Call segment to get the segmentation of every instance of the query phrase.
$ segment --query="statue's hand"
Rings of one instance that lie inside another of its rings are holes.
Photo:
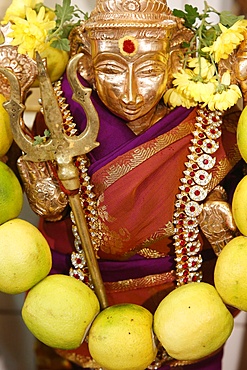
[[[214,195],[208,198],[203,205],[203,209],[199,217],[199,224],[202,231],[212,246],[216,255],[219,255],[221,251],[224,247],[235,235],[236,227],[232,214],[230,205],[224,200],[224,197],[220,197],[217,189]]]
[[[59,183],[54,174],[53,166],[51,162],[34,162],[23,160],[23,157],[20,157],[17,162],[18,169],[20,174],[29,203],[31,208],[35,213],[49,221],[59,221],[64,215],[68,205],[68,197],[61,189]]]

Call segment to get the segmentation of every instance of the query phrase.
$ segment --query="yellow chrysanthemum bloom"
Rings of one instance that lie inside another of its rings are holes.
[[[213,94],[210,100],[207,104],[209,109],[213,111],[214,110],[218,110],[223,111],[235,105],[240,97],[242,96],[239,87],[236,85],[230,85],[228,89],[220,93]]]
[[[196,101],[196,102],[201,103],[209,101],[210,98],[213,93],[214,93],[215,89],[215,84],[212,82],[199,82],[201,81],[196,82],[192,81],[188,86],[187,90],[189,93],[190,97]]]
[[[211,110],[219,110],[223,111],[235,105],[242,95],[240,88],[235,84],[231,84],[230,74],[229,71],[228,71],[223,74],[220,84],[219,83],[218,88],[215,93],[211,95],[210,99],[207,102],[208,108]]]
[[[165,104],[169,105],[169,106],[174,108],[178,106],[182,106],[189,109],[190,108],[197,105],[197,103],[193,100],[188,99],[188,97],[184,95],[179,93],[177,89],[173,88],[172,88],[167,91],[166,92],[163,97]]]
[[[191,98],[190,93],[188,88],[192,81],[195,76],[193,73],[193,71],[187,68],[186,69],[182,69],[176,73],[173,74],[174,80],[173,79],[173,84],[177,89],[179,93],[180,94],[185,96],[189,99]]]
[[[35,5],[39,3],[43,3],[43,0],[13,0],[11,4],[7,9],[5,15],[3,19],[3,23],[8,23],[9,21],[13,21],[15,17],[19,17],[24,19],[26,15],[26,8],[30,8],[34,9]]]
[[[189,67],[193,69],[193,73],[196,75],[200,76],[205,80],[209,81],[213,76],[215,72],[215,67],[207,60],[203,57],[200,57],[200,59],[198,58],[193,58],[189,59],[188,64]]]
[[[178,72],[173,75],[174,77],[173,84],[176,88],[177,92],[189,100],[199,103],[204,102],[208,100],[210,95],[215,91],[215,86],[213,82],[209,82],[206,80],[204,80],[200,77],[198,80],[198,75],[194,73],[191,69],[186,69]],[[208,74],[211,76],[211,73]],[[193,63],[197,62],[193,61]]]
[[[226,110],[237,103],[238,99],[242,96],[239,88],[236,84],[231,85],[231,80],[229,71],[225,72],[222,77],[220,83],[215,76],[209,81],[194,81],[192,71],[188,70],[182,70],[174,75],[175,79],[173,84],[177,87],[168,90],[164,96],[164,102],[172,107],[181,106],[188,108],[201,104],[208,107],[211,111],[216,109],[222,111]],[[196,61],[193,61],[192,65],[196,65]]]
[[[224,73],[221,78],[221,84],[226,85],[224,86],[229,86],[231,82],[231,76],[229,71],[228,71],[224,72]]]
[[[46,42],[48,31],[53,29],[55,26],[55,21],[50,21],[46,16],[44,7],[41,7],[38,14],[34,10],[30,8],[26,8],[26,19],[19,18],[15,17],[15,23],[11,27],[13,31],[9,33],[9,37],[13,38],[11,44],[18,47],[18,52],[24,54],[28,54],[32,59],[34,56],[34,51],[43,52],[48,45]]]
[[[47,8],[45,9],[46,11],[45,16],[46,20],[54,20],[56,17],[55,12],[51,9]]]
[[[247,20],[238,20],[232,27],[228,28],[219,23],[219,26],[222,32],[212,45],[208,47],[205,47],[201,50],[204,52],[208,52],[214,55],[215,62],[218,63],[222,59],[227,59],[232,52],[241,42],[244,38],[243,33],[247,31],[246,26],[247,28]]]

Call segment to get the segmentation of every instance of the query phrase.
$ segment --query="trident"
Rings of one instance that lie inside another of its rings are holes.
[[[51,135],[45,143],[34,146],[32,139],[25,135],[20,126],[20,117],[25,108],[21,101],[21,90],[17,77],[8,69],[0,68],[0,72],[8,78],[11,89],[10,100],[4,103],[4,107],[10,116],[10,121],[14,139],[21,150],[25,153],[24,159],[36,162],[52,160],[56,160],[58,167],[58,176],[64,187],[73,195],[69,195],[69,201],[75,220],[77,228],[82,244],[85,256],[96,294],[99,300],[102,309],[108,306],[107,299],[103,283],[98,264],[93,248],[84,213],[82,208],[78,191],[80,185],[79,181],[78,170],[74,164],[73,157],[87,153],[100,144],[96,140],[99,128],[99,121],[97,112],[90,99],[91,89],[82,86],[77,76],[77,65],[79,60],[83,54],[78,54],[70,60],[67,69],[69,82],[73,89],[73,94],[72,98],[80,104],[84,110],[87,118],[87,124],[85,130],[78,136],[74,136],[70,137],[64,133],[62,128],[63,118],[50,80],[40,55],[36,52],[36,59],[38,71],[41,96],[45,121]]]

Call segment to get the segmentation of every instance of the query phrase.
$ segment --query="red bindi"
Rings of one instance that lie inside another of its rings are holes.
[[[123,45],[123,51],[129,54],[132,54],[135,50],[135,45],[133,41],[129,39],[125,39],[127,40],[124,40]]]

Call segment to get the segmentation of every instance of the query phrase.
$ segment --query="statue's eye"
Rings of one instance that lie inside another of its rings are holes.
[[[109,74],[121,74],[125,72],[127,70],[123,67],[115,64],[107,63],[101,63],[95,67],[96,72],[100,73]]]
[[[164,73],[165,69],[163,65],[159,63],[157,64],[152,63],[152,64],[141,66],[136,69],[136,74],[140,77],[149,77],[156,76],[160,74]]]

